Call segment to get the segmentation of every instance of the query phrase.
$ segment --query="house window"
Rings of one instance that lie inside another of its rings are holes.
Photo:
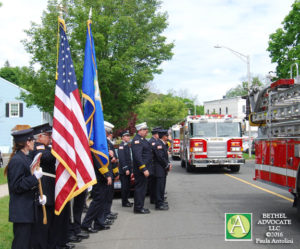
[[[242,107],[242,112],[245,113],[246,113],[246,106],[244,104]]]
[[[228,114],[228,107],[226,107],[226,114]]]
[[[209,114],[209,108],[207,111],[207,114]]]
[[[11,103],[6,103],[6,117],[23,117],[23,103],[13,102],[9,102]]]
[[[222,114],[221,108],[219,108],[219,114]]]

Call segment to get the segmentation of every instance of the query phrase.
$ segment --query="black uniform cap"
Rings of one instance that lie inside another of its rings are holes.
[[[11,134],[14,138],[14,142],[25,142],[33,139],[33,129],[29,128],[31,129],[26,129],[18,131],[16,131]]]
[[[35,135],[40,134],[46,132],[52,132],[52,127],[48,124],[50,123],[45,123],[47,124],[44,124],[33,127],[33,134]]]
[[[121,132],[120,136],[121,134],[121,137],[126,136],[130,136],[130,134],[128,130]]]
[[[164,137],[162,136],[167,136],[168,134],[168,130],[160,129],[158,132],[160,138]]]
[[[154,127],[151,132],[153,135],[156,134],[160,133],[158,132],[163,128],[160,126],[156,127]]]

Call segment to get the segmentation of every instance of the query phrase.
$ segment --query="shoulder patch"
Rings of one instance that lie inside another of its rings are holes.
[[[123,146],[119,146],[119,149],[124,149],[124,147]]]
[[[40,150],[45,150],[45,146],[44,145],[40,145],[35,147],[37,148],[35,149]]]
[[[155,142],[152,142],[152,146],[156,145],[155,144]]]
[[[140,142],[141,141],[137,140],[133,142],[136,144],[139,144]]]
[[[158,148],[156,149],[162,149],[162,146],[160,145],[156,147]]]

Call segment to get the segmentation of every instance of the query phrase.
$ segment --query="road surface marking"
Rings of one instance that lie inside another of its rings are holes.
[[[229,174],[226,173],[224,174],[235,179],[239,181],[249,185],[255,188],[259,189],[268,193],[284,199],[291,202],[293,202],[295,201],[291,198],[286,197],[282,195],[269,190],[258,186],[247,181],[237,177],[233,176]]]

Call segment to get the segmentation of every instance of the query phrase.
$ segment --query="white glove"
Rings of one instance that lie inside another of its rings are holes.
[[[33,172],[33,173],[36,178],[39,179],[43,176],[43,173],[41,168],[38,169]]]
[[[39,202],[41,205],[45,205],[47,201],[47,199],[46,195],[43,195],[42,200],[40,195],[39,197]]]
[[[88,192],[91,192],[93,187],[91,186],[89,187],[88,188]]]

